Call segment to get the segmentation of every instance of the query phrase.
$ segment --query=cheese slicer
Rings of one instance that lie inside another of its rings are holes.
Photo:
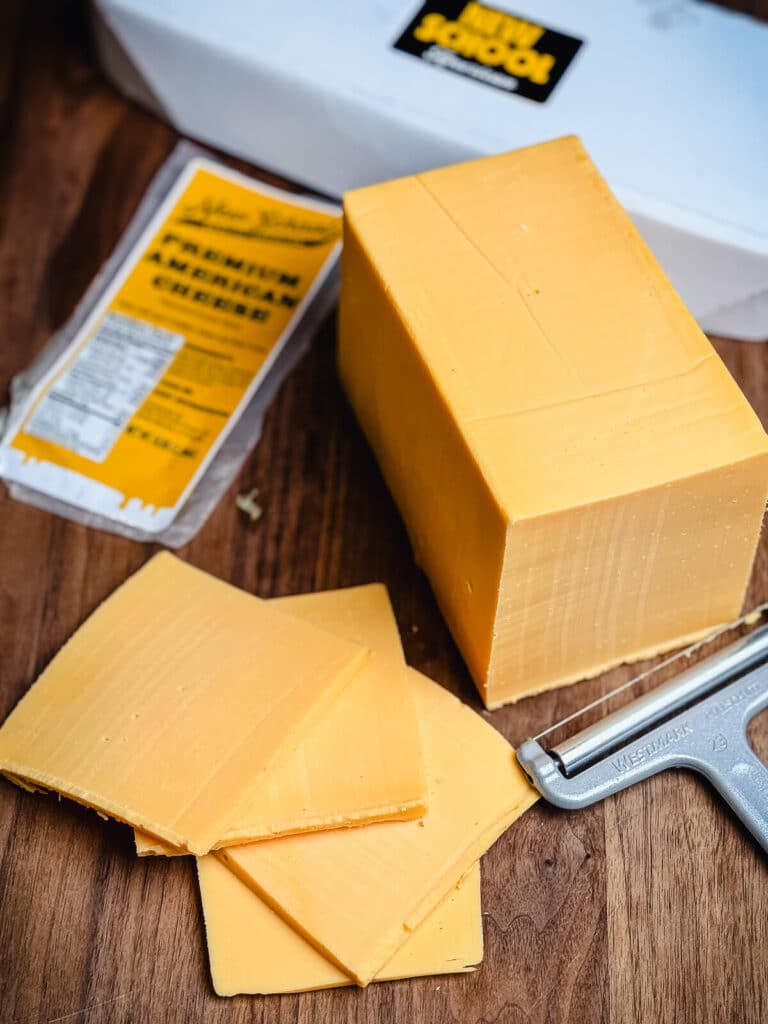
[[[661,668],[683,658],[737,624],[754,621],[755,615],[764,611],[763,607],[672,657],[520,745],[516,759],[544,798],[560,808],[583,808],[669,768],[689,769],[704,776],[727,802],[764,851],[768,854],[768,767],[754,754],[747,737],[748,723],[768,705],[768,623],[598,721],[553,746],[547,746],[545,737]]]

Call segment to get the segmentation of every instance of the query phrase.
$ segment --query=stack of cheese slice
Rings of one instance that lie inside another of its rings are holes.
[[[0,771],[25,788],[53,790],[133,826],[139,854],[196,854],[214,985],[218,994],[286,992],[469,969],[482,958],[478,858],[535,799],[503,737],[438,685],[406,667],[386,590],[378,585],[263,602],[162,553],[154,558],[100,607],[59,653],[0,729]]]

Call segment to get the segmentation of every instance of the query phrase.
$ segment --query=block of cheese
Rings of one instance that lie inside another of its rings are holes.
[[[402,820],[423,816],[426,810],[426,786],[418,724],[396,622],[385,585],[373,584],[345,589],[281,598],[268,602],[276,609],[370,649],[369,659],[336,701],[320,717],[299,745],[280,754],[264,777],[245,790],[233,812],[233,822],[217,846],[311,830],[349,826],[377,820]],[[139,855],[184,853],[139,832],[135,840]]]
[[[104,602],[60,651],[0,728],[0,771],[32,785],[57,792],[196,854],[207,853],[230,826],[243,793],[286,746],[298,743],[315,720],[361,669],[369,653],[366,648],[309,624],[163,553],[153,558]]]
[[[487,705],[492,707],[682,643],[737,615],[745,592],[768,489],[768,444],[762,425],[576,138],[564,139],[362,189],[346,195],[338,360],[342,382],[406,522],[413,548]]]
[[[518,766],[511,746],[490,724],[440,686],[414,670],[409,670],[420,725],[428,787],[428,813],[421,821],[387,822],[354,829],[318,832],[221,849],[215,854],[317,949],[361,986],[371,981],[446,894],[508,826],[538,798]]]
[[[352,980],[324,957],[242,882],[213,853],[197,860],[198,874],[212,981],[218,995],[286,993],[320,989],[353,984]],[[469,971],[482,960],[483,948],[479,864],[475,864],[411,935],[373,980],[380,981]]]

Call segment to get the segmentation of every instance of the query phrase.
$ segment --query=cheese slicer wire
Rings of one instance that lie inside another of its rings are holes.
[[[735,626],[754,622],[768,607],[764,605],[665,661],[520,745],[516,759],[544,798],[560,808],[583,808],[668,768],[685,768],[703,775],[731,807],[762,849],[768,854],[768,767],[754,754],[747,737],[749,722],[768,705],[768,623],[762,626],[600,720],[549,748],[544,745],[545,737],[677,659],[684,658]]]

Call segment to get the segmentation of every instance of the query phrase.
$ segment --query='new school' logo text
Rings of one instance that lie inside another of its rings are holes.
[[[536,102],[546,102],[584,41],[551,29],[530,20],[475,1],[428,0],[395,43],[395,48],[440,67]]]

